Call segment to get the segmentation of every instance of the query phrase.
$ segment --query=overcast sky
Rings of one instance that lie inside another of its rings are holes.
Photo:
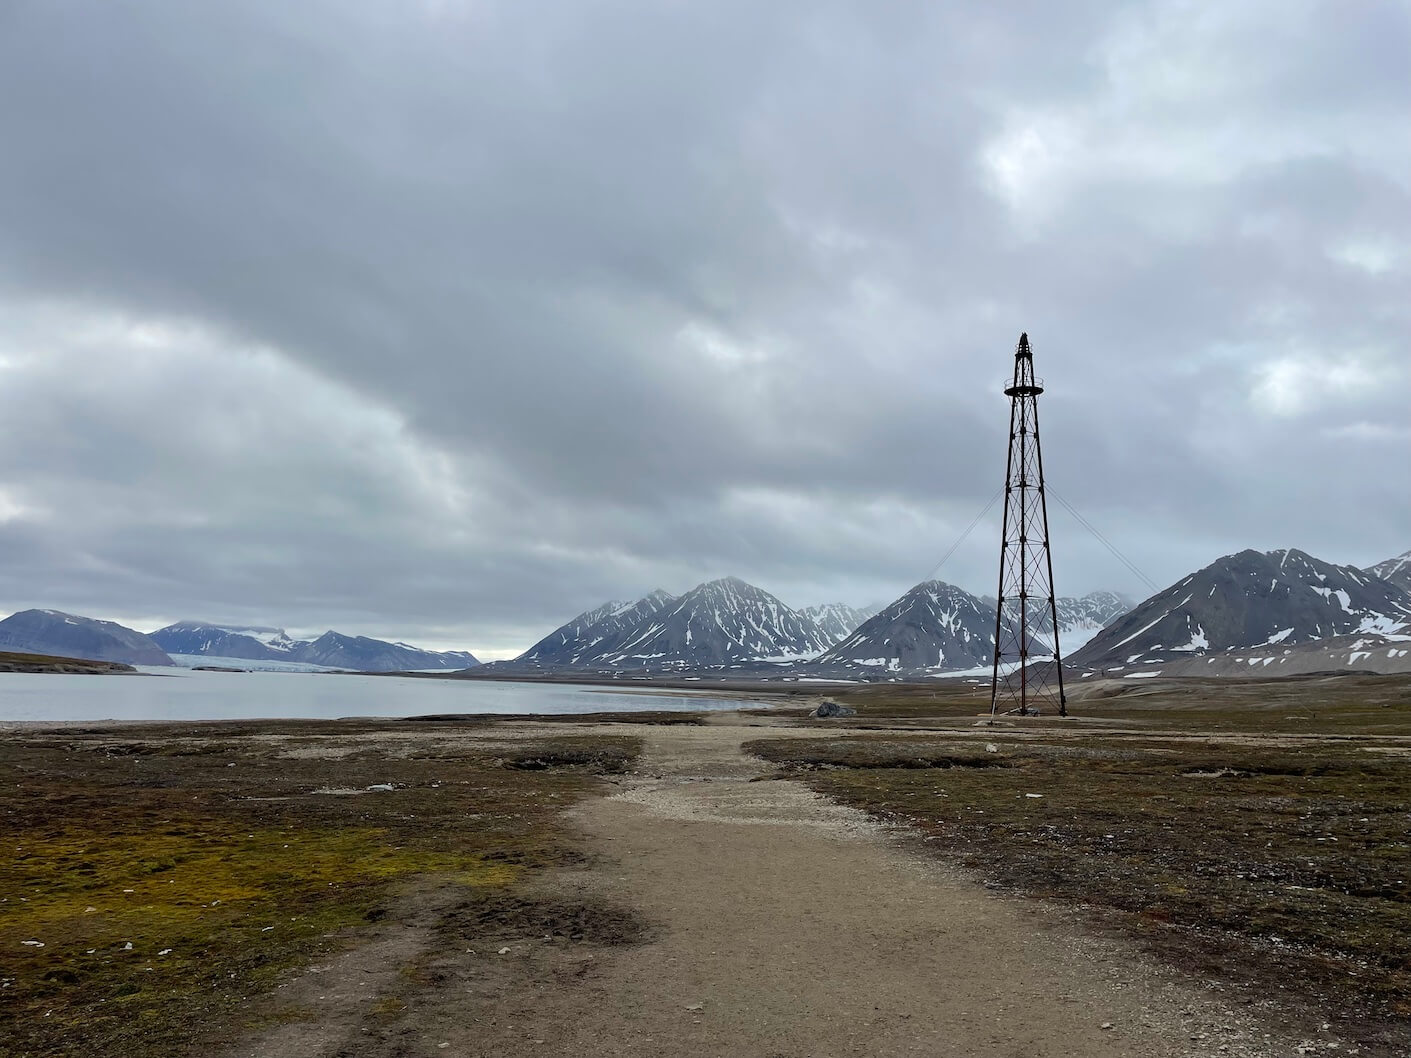
[[[347,631],[507,656],[587,606],[734,573],[795,604],[887,602],[926,575],[1003,482],[1008,407],[1000,389],[1021,329],[1034,343],[1049,483],[1161,587],[1231,550],[1292,546],[1362,566],[1411,548],[1411,125],[1411,3],[1352,0],[1218,3],[945,3],[249,0],[239,3],[0,0],[0,613],[42,605],[152,628],[181,617]],[[1055,504],[1051,514],[1058,591],[1149,591]],[[994,593],[999,528],[996,508],[938,574],[970,591]]]

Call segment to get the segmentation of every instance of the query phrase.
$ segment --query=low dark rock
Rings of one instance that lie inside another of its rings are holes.
[[[124,663],[93,660],[0,650],[0,672],[87,674],[133,673],[137,671],[133,666]]]
[[[829,700],[825,700],[810,713],[811,718],[828,718],[847,717],[856,715],[856,710],[851,707]]]

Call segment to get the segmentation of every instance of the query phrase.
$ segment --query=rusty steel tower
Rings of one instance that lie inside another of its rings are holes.
[[[1004,712],[1037,716],[1042,705],[1056,706],[1060,716],[1067,716],[1058,638],[1058,627],[1036,398],[1044,391],[1042,380],[1036,379],[1027,333],[1021,334],[1015,354],[1014,374],[1003,392],[1011,398],[1011,406],[993,669],[991,716]]]

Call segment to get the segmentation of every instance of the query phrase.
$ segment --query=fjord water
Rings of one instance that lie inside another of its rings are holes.
[[[146,668],[140,674],[94,675],[0,673],[0,722],[180,721],[230,719],[309,719],[349,717],[403,717],[443,713],[568,714],[654,710],[716,710],[740,707],[741,701],[700,695],[606,690],[595,686],[279,672],[228,673]]]

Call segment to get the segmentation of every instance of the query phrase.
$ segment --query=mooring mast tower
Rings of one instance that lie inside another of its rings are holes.
[[[1042,380],[1036,379],[1028,336],[1023,333],[1017,345],[1013,378],[1003,391],[1012,399],[997,606],[991,716],[1003,711],[1035,716],[1043,702],[1057,705],[1059,715],[1066,716],[1066,698],[1064,692],[1038,421],[1037,398],[1044,390]]]

